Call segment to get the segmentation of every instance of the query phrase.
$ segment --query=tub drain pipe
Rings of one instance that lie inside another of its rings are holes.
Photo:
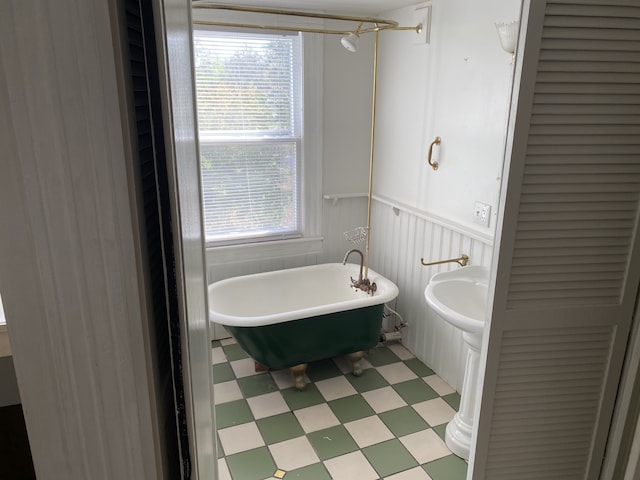
[[[392,332],[382,332],[380,336],[380,342],[384,343],[387,342],[396,341],[400,341],[402,337],[401,332],[399,331],[394,331]]]
[[[398,342],[402,340],[401,330],[409,325],[404,322],[400,314],[386,304],[384,306],[385,310],[383,312],[383,318],[386,318],[392,315],[395,317],[394,322],[394,326],[393,331],[387,332],[381,330],[380,337],[380,343],[393,342]],[[397,319],[401,322],[398,325]]]

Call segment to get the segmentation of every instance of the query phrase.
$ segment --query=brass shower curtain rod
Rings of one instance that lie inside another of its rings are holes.
[[[400,27],[397,21],[370,17],[361,17],[290,10],[219,4],[193,0],[192,9],[211,9],[263,14],[323,19],[359,23],[355,30],[361,34],[389,30],[413,30],[420,34],[422,27],[421,23],[414,27]],[[214,21],[194,20],[193,23],[199,25],[212,25],[216,26],[250,28],[327,34],[346,35],[353,32],[354,30],[343,30],[302,27],[292,27],[272,25],[263,25]],[[368,24],[372,26],[363,28],[361,27]]]

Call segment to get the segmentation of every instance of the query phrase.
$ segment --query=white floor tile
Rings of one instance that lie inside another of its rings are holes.
[[[287,471],[292,470],[320,462],[313,448],[305,436],[292,439],[271,445],[268,447],[276,464],[277,468]]]
[[[229,337],[221,340],[220,341],[221,346],[225,346],[237,343],[236,341],[233,337]]]
[[[236,381],[233,380],[231,381],[214,384],[214,401],[216,405],[244,398]]]
[[[253,359],[249,358],[245,358],[230,362],[231,367],[236,377],[236,378],[240,378],[249,376],[257,374],[255,371],[255,363]]]
[[[456,390],[448,384],[437,375],[431,375],[423,379],[437,394],[441,396],[450,394],[455,392]]]
[[[378,416],[370,416],[344,424],[345,427],[359,447],[362,448],[395,438],[393,434],[386,426]]]
[[[327,402],[336,399],[357,394],[355,389],[344,376],[337,377],[315,382],[316,386]]]
[[[384,480],[432,480],[422,467],[415,467],[415,468],[398,473],[388,477],[385,477]]]
[[[452,454],[443,440],[431,429],[421,431],[399,438],[402,443],[420,464],[422,464],[433,461]]]
[[[394,363],[378,367],[377,370],[390,384],[394,384],[418,378],[416,374],[408,367],[402,362]]]
[[[259,419],[288,412],[289,408],[279,391],[253,397],[249,398],[248,397],[247,402],[252,412],[255,419]]]
[[[232,480],[232,478],[225,459],[223,458],[218,460],[218,480]]]
[[[408,360],[415,357],[415,355],[405,348],[402,344],[398,343],[391,343],[386,346],[391,351],[402,360]]]
[[[226,456],[264,446],[265,444],[255,422],[249,422],[247,423],[218,430],[221,443]]]
[[[211,358],[212,364],[217,364],[226,362],[227,360],[223,350],[222,347],[215,347],[211,349]]]
[[[441,398],[434,399],[414,404],[413,407],[420,416],[432,427],[449,422],[454,416],[456,412],[454,409]]]
[[[391,386],[386,387],[362,393],[362,397],[366,400],[376,413],[380,413],[402,407],[408,405]]]
[[[327,428],[341,424],[340,422],[327,404],[321,404],[293,411],[305,433],[309,433]]]
[[[346,454],[323,462],[331,476],[332,480],[375,480],[379,478],[377,473],[369,463],[364,455],[359,451]]]

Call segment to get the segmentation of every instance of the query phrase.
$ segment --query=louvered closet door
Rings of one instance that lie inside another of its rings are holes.
[[[498,229],[492,320],[485,350],[487,362],[478,423],[477,447],[469,475],[475,480],[598,479],[638,288],[639,268],[637,229],[640,185],[640,0],[526,0],[523,11],[524,53],[517,60],[514,102],[518,108],[512,112],[509,134],[510,166],[505,170],[506,189],[503,193],[503,217]]]

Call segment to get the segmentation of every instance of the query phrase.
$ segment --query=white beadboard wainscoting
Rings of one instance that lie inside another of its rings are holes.
[[[370,268],[395,282],[401,292],[392,306],[410,326],[402,330],[402,343],[446,381],[460,391],[463,378],[466,354],[461,332],[436,315],[426,304],[424,291],[430,279],[435,273],[460,268],[456,263],[426,267],[421,265],[421,257],[427,262],[456,258],[462,253],[469,255],[471,265],[490,265],[492,252],[492,236],[471,232],[455,223],[432,217],[414,208],[401,205],[380,197],[374,197],[372,209],[370,252]]]

